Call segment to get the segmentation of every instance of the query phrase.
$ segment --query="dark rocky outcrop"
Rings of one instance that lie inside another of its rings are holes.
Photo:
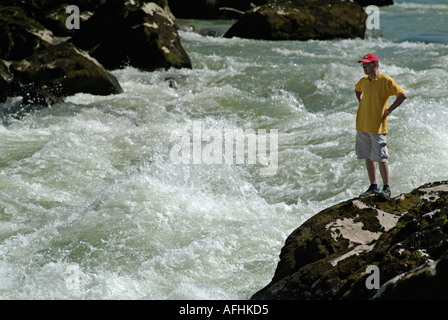
[[[54,36],[71,36],[75,33],[76,29],[68,29],[66,26],[66,21],[71,13],[67,13],[66,10],[69,5],[74,5],[78,7],[80,16],[80,25],[84,26],[84,24],[94,13],[99,7],[105,4],[108,0],[71,0],[61,4],[59,1],[33,0],[39,4],[34,6],[35,9],[29,9],[28,11],[30,16],[31,16],[53,32]],[[140,4],[152,2],[158,5],[169,13],[170,11],[167,0],[155,0],[151,1],[147,0],[137,0],[136,3]],[[10,1],[20,1],[18,0],[7,0]]]
[[[367,15],[359,4],[351,2],[339,0],[327,0],[323,1],[313,0],[292,0],[288,1],[281,1],[257,7],[248,11],[242,16],[238,20],[224,35],[225,38],[238,37],[254,39],[275,40],[307,40],[311,39],[322,40],[338,38],[349,38],[364,37],[366,27],[365,23]]]
[[[37,2],[37,0],[2,0],[0,3],[0,7],[20,7],[27,17],[36,20],[36,17],[39,17],[44,15],[45,13],[45,9],[41,7],[40,3]]]
[[[106,95],[120,93],[122,90],[117,80],[109,73],[94,59],[85,52],[76,47],[70,43],[61,43],[38,52],[27,58],[11,64],[10,69],[13,76],[12,91],[11,95],[23,96],[23,100],[25,106],[34,104],[47,105],[58,101],[63,97],[74,94],[79,92],[90,93],[98,95]],[[11,113],[18,110],[10,110],[9,113]]]
[[[191,68],[191,61],[182,46],[176,28],[169,14],[160,7],[154,3],[143,3],[137,6],[133,1],[119,0],[112,0],[99,7],[95,13],[74,35],[70,41],[81,48],[87,51],[108,69],[114,69],[129,65],[144,70],[150,71],[160,68]]]
[[[448,251],[446,251],[441,258],[435,261],[429,261],[412,270],[401,274],[393,278],[384,284],[373,297],[373,299],[392,300],[412,299],[413,300],[438,300],[442,299],[446,300],[448,297]]]
[[[193,19],[237,19],[246,11],[251,9],[256,6],[261,6],[270,3],[291,2],[287,0],[211,0],[167,0],[172,13],[176,18]],[[375,5],[380,6],[391,5],[393,4],[393,0],[353,0],[362,6]]]
[[[0,103],[1,103],[5,102],[9,94],[9,83],[12,77],[11,73],[9,70],[9,65],[11,64],[4,60],[0,59]]]
[[[382,6],[392,5],[394,4],[393,0],[356,0],[354,1],[358,3],[362,6],[367,6],[371,5]]]
[[[70,11],[68,14],[66,10],[69,5],[67,4],[63,4],[48,11],[41,17],[37,18],[44,26],[53,32],[54,36],[63,37],[72,36],[77,29],[71,28],[67,28],[66,21],[71,13]],[[79,7],[80,11],[79,14],[80,22],[80,26],[82,25],[93,15],[93,11],[82,11]]]
[[[7,60],[19,60],[29,56],[41,49],[49,47],[53,44],[53,33],[36,21],[26,16],[24,10],[18,7],[0,7],[0,58]]]
[[[250,9],[254,6],[265,5],[269,0],[191,0],[187,1],[183,0],[168,0],[171,11],[176,18],[199,19],[220,19],[237,18],[241,15],[240,11],[246,11]],[[231,8],[235,10],[227,10]]]
[[[6,114],[20,114],[60,101],[66,96],[80,92],[104,95],[118,93],[122,90],[116,78],[105,69],[116,69],[128,64],[144,70],[150,71],[160,68],[191,68],[191,61],[182,46],[170,13],[167,0],[72,0],[69,4],[79,6],[81,22],[79,29],[66,30],[65,22],[71,13],[66,12],[67,5],[55,0],[4,0],[0,5],[0,103],[7,101],[7,97],[19,96],[23,97],[21,104],[2,106],[2,117]],[[53,32],[43,26],[41,22],[59,36],[73,35],[71,42],[53,45]],[[88,10],[96,11],[90,17]]]
[[[280,254],[280,260],[271,283],[254,295],[252,299],[409,299],[417,298],[424,299],[448,299],[448,181],[423,185],[411,192],[387,201],[382,200],[377,197],[357,198],[346,201],[331,207],[315,215],[298,228],[288,237]],[[382,287],[378,290],[367,288],[366,281],[370,276],[366,268],[373,265],[379,268]]]
[[[172,13],[176,18],[187,19],[237,19],[246,11],[251,9],[256,6],[261,6],[270,3],[274,3],[286,2],[283,0],[187,0],[167,0]],[[353,0],[364,7],[370,5],[383,6],[392,5],[394,0]]]
[[[108,0],[67,0],[63,1],[57,0],[2,0],[0,6],[15,6],[23,8],[28,16],[36,20],[45,15],[45,13],[50,11],[60,6],[65,3],[67,5],[75,5],[79,7],[81,11],[93,11],[102,4]]]

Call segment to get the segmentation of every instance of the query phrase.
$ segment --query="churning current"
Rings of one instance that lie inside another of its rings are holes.
[[[354,149],[357,102],[353,87],[364,74],[357,60],[370,51],[380,58],[380,71],[393,77],[408,94],[408,99],[389,118],[390,171],[392,196],[407,192],[424,183],[446,179],[448,170],[448,38],[445,24],[448,14],[448,4],[435,1],[396,2],[394,6],[381,8],[381,30],[370,30],[366,39],[319,41],[259,41],[235,38],[226,40],[220,36],[231,24],[227,21],[180,20],[182,43],[192,60],[193,69],[145,72],[129,67],[113,72],[125,91],[119,95],[99,96],[76,94],[57,104],[0,127],[0,299],[246,299],[269,282],[274,273],[280,251],[287,236],[304,221],[326,207],[356,196],[369,185],[364,166],[356,157]],[[244,138],[240,146],[225,133]],[[219,36],[205,36],[207,30],[215,30]],[[233,157],[224,147],[227,143],[235,152]]]

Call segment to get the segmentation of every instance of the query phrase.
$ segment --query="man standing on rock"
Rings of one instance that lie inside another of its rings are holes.
[[[378,69],[379,60],[375,54],[369,53],[364,56],[358,63],[362,63],[362,67],[366,75],[359,80],[355,87],[356,96],[359,102],[356,119],[356,152],[358,159],[365,159],[366,167],[370,182],[370,186],[367,191],[361,194],[360,197],[378,194],[386,199],[390,199],[391,193],[389,185],[389,178],[387,140],[386,141],[388,116],[397,108],[398,108],[407,97],[405,92],[391,77],[381,73]],[[378,162],[380,172],[383,182],[383,190],[379,192],[376,176],[376,162]],[[390,108],[388,105],[388,98],[393,95],[397,96]]]

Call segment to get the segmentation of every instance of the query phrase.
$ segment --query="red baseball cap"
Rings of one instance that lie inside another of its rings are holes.
[[[358,61],[358,63],[365,62],[367,63],[375,61],[376,62],[378,62],[379,61],[376,55],[371,53],[369,53],[365,55],[362,59]]]

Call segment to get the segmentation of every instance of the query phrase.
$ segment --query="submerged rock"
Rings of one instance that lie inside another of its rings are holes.
[[[272,3],[254,8],[246,12],[224,35],[225,38],[238,37],[254,39],[275,40],[307,40],[311,39],[322,40],[338,38],[349,38],[364,37],[366,27],[365,23],[367,15],[359,4],[352,2],[337,0],[327,0],[323,1],[311,0],[307,1],[301,0],[293,0],[289,1],[279,1],[279,3]]]
[[[182,46],[177,31],[169,13],[153,2],[138,4],[129,0],[112,0],[99,7],[93,16],[84,23],[83,27],[78,30],[70,40],[76,45],[85,50],[89,50],[89,53],[108,69],[114,69],[129,65],[144,70],[150,71],[160,68],[191,68],[191,61]]]
[[[448,299],[446,287],[435,285],[435,278],[446,283],[447,269],[446,257],[448,250],[448,181],[424,185],[411,192],[387,201],[382,200],[377,197],[357,198],[346,201],[331,207],[317,214],[304,223],[287,238],[280,254],[280,259],[272,281],[264,288],[255,294],[251,299],[371,299],[377,292],[383,292],[375,298],[397,298],[399,292],[402,299],[410,299],[415,296],[408,290],[398,290],[398,284],[403,288],[406,284],[403,279],[386,289],[368,289],[365,282],[370,275],[366,270],[368,266],[376,265],[379,269],[381,285],[398,275],[417,290],[428,292],[427,297]],[[441,261],[431,265],[432,270],[437,270],[436,274],[423,266],[437,260]],[[419,296],[424,299],[424,295]]]
[[[115,94],[123,91],[116,78],[105,70],[98,61],[91,57],[85,52],[76,47],[70,43],[62,43],[40,51],[25,59],[11,64],[10,69],[13,76],[14,86],[14,90],[13,94],[23,96],[24,105],[39,104],[46,105],[58,101],[60,98],[80,92],[102,95]]]

